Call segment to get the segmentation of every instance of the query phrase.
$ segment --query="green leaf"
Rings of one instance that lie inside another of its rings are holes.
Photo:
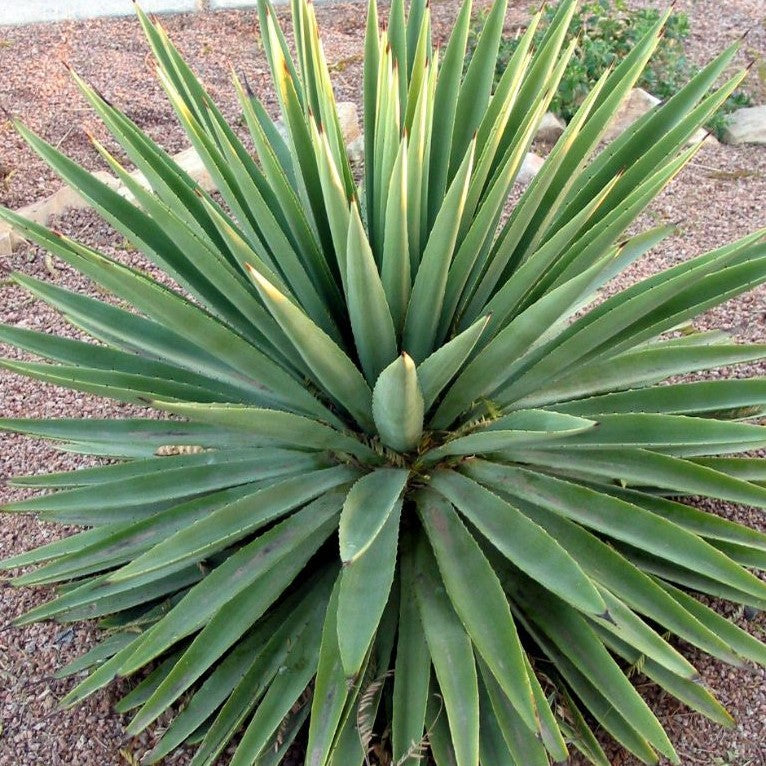
[[[728,728],[734,728],[734,720],[725,709],[708,690],[704,688],[697,678],[691,680],[679,677],[649,658],[643,656],[632,647],[615,636],[602,629],[600,633],[607,646],[633,666],[641,668],[641,672],[675,697],[715,722]]]
[[[252,495],[237,500],[214,511],[187,528],[181,529],[129,564],[111,575],[111,580],[115,582],[145,575],[171,567],[177,568],[182,564],[201,560],[211,553],[220,550],[309,501],[333,489],[354,479],[358,475],[356,470],[342,466],[338,466],[298,477],[285,479]]]
[[[342,547],[343,569],[341,575],[338,602],[338,642],[343,668],[347,677],[355,678],[361,669],[363,661],[375,634],[390,592],[396,568],[399,525],[402,503],[400,499],[395,501],[384,522],[375,536],[348,560],[343,557],[343,542]]]
[[[392,744],[394,760],[402,766],[416,766],[418,760],[415,756],[402,760],[404,756],[422,741],[426,719],[426,711],[431,671],[431,661],[417,604],[413,597],[414,579],[411,555],[402,556],[401,590],[398,638],[394,676],[392,726]]]
[[[408,236],[408,188],[407,143],[403,139],[392,171],[385,215],[385,235],[381,266],[381,278],[396,333],[401,334],[409,301],[412,282],[411,276],[410,247]]]
[[[195,386],[174,382],[163,377],[149,377],[142,375],[75,366],[42,364],[41,363],[0,360],[0,367],[27,377],[68,388],[142,406],[147,405],[152,399],[157,398],[179,401],[194,400],[203,402],[210,401],[220,401],[226,397]]]
[[[428,176],[427,219],[428,223],[427,230],[430,231],[444,200],[449,179],[448,175],[451,151],[447,148],[451,146],[466,50],[471,18],[472,0],[464,0],[449,39],[437,78],[434,102],[439,105],[439,118],[433,121],[431,144],[436,150],[431,152]]]
[[[136,521],[105,526],[109,533],[92,542],[87,538],[81,540],[80,546],[43,567],[24,576],[26,582],[50,582],[77,577],[88,571],[100,571],[122,564],[143,553],[169,536],[202,519],[210,513],[243,497],[252,496],[257,492],[274,484],[290,475],[295,476],[303,473],[299,470],[282,472],[271,478],[211,493],[175,504],[165,510],[157,508],[158,512]]]
[[[564,442],[570,437],[596,429],[600,426],[596,421],[578,417],[554,416],[543,411],[519,410],[506,416],[488,423],[483,423],[471,433],[448,441],[442,445],[425,453],[422,460],[429,465],[448,456],[470,455],[496,452],[506,449],[520,449],[526,446],[542,446]],[[524,417],[537,414],[538,418]]]
[[[177,467],[153,466],[154,470],[148,471],[144,474],[108,482],[101,493],[95,494],[90,486],[78,487],[6,505],[6,510],[25,511],[45,510],[94,509],[108,505],[112,507],[129,506],[184,497],[252,482],[273,475],[278,475],[280,464],[269,458],[261,448],[208,453],[198,456],[192,465]],[[299,461],[302,457],[297,453],[296,457]],[[289,456],[283,453],[282,460]]]
[[[720,421],[710,418],[647,413],[602,414],[598,419],[598,427],[560,437],[560,442],[577,450],[613,446],[617,448],[634,447],[664,451],[672,451],[674,447],[702,446],[706,452],[720,454],[726,451],[739,452],[762,447],[766,444],[766,429],[758,425]]]
[[[155,407],[204,422],[249,434],[249,438],[264,439],[273,444],[279,444],[300,449],[329,450],[349,453],[363,459],[371,459],[374,455],[371,449],[349,433],[334,429],[325,423],[290,412],[226,404],[213,405],[186,402],[182,403],[154,401]]]
[[[253,763],[258,756],[263,754],[272,737],[306,688],[315,672],[319,649],[320,633],[316,624],[316,629],[304,631],[294,647],[286,655],[284,663],[279,669],[245,730],[231,761],[231,766],[245,766]],[[203,763],[210,764],[211,760],[196,762],[192,761],[193,766],[199,766]]]
[[[283,721],[278,730],[263,749],[255,762],[256,766],[279,766],[283,763],[295,740],[300,733],[310,713],[310,706],[307,702],[297,711],[291,709]]]
[[[65,695],[59,702],[62,708],[69,708],[80,702],[98,690],[106,686],[118,677],[118,672],[121,665],[132,653],[140,642],[142,636],[140,632],[133,635],[133,640],[97,668],[83,681]]]
[[[67,320],[92,336],[107,343],[112,347],[153,359],[163,359],[167,363],[217,381],[224,389],[246,391],[248,401],[262,401],[264,394],[256,392],[253,382],[242,376],[206,349],[160,323],[108,304],[16,273],[13,280],[34,295],[62,313]],[[94,358],[102,357],[106,362],[105,352],[94,351]],[[173,324],[168,319],[165,324]]]
[[[639,346],[634,350],[580,367],[556,380],[541,384],[540,389],[517,400],[513,407],[530,407],[552,405],[564,412],[566,405],[558,406],[562,402],[605,392],[640,388],[662,381],[671,376],[721,367],[763,358],[766,354],[766,347],[757,345],[712,344],[708,346],[677,346],[668,340],[654,346]]]
[[[376,105],[378,100],[377,85],[380,54],[377,6],[376,0],[369,0],[367,7],[367,18],[364,41],[363,88],[363,118],[365,157],[372,157],[374,153],[375,139]],[[374,200],[373,191],[375,187],[374,162],[364,162],[364,182],[368,230],[372,239],[372,228],[371,223]]]
[[[145,604],[154,600],[184,592],[184,589],[202,579],[202,573],[198,567],[187,567],[162,577],[153,578],[151,582],[137,584],[133,582],[119,583],[110,583],[107,576],[101,576],[77,585],[72,589],[61,593],[56,599],[36,607],[17,618],[16,623],[21,625],[52,617],[62,622],[72,622],[102,616]]]
[[[306,752],[306,762],[315,766],[324,766],[328,759],[336,733],[340,727],[343,712],[350,689],[344,671],[339,643],[339,602],[342,585],[342,572],[336,582],[328,604],[321,634],[321,646],[319,654]]]
[[[199,344],[201,337],[206,339],[205,348],[230,369],[230,374],[243,378],[263,397],[264,401],[328,418],[333,416],[297,380],[266,355],[212,316],[181,296],[138,272],[105,257],[93,250],[51,232],[0,207],[0,217],[18,227],[33,241],[57,255],[78,270],[153,319],[194,344]]]
[[[437,683],[432,679],[427,708],[428,736],[428,743],[431,755],[437,766],[458,766],[457,756],[453,745],[447,711]]]
[[[320,456],[289,450],[254,447],[239,449],[206,449],[197,444],[186,453],[183,445],[161,445],[157,456],[68,471],[32,475],[24,477],[13,477],[12,484],[20,486],[46,488],[65,488],[104,485],[118,485],[125,480],[151,476],[156,472],[216,464],[248,457],[257,462],[266,472],[261,478],[271,475],[272,468],[278,473],[282,468],[289,472],[290,465],[289,460],[295,459],[304,467],[302,460],[314,461],[321,460]],[[174,426],[180,425],[178,437],[186,436],[188,423],[175,423],[171,421],[164,421],[164,427],[167,431],[166,438],[173,438]],[[148,438],[150,434],[142,430],[136,425],[138,437]],[[207,430],[203,424],[200,428],[200,439]],[[162,426],[163,421],[146,421]],[[169,454],[165,454],[162,446],[170,448]],[[190,435],[194,434],[194,429],[189,429]],[[322,467],[317,462],[315,467]]]
[[[349,218],[346,252],[346,276],[349,315],[356,346],[367,381],[373,386],[383,369],[389,365],[397,356],[396,334],[383,283],[378,273],[373,254],[356,205],[352,202]],[[402,255],[408,259],[406,247]]]
[[[546,332],[558,322],[566,319],[576,309],[577,304],[603,266],[600,262],[549,293],[520,313],[489,342],[470,363],[449,390],[434,417],[434,424],[442,428],[446,427],[475,400],[483,396],[490,396],[508,380],[523,362],[528,353],[536,347]]]
[[[174,365],[97,345],[0,324],[0,340],[45,358],[70,365],[109,371],[117,370],[146,378],[163,378],[205,390],[204,395],[211,400],[254,402],[258,400],[244,388],[228,385],[224,382]]]
[[[660,585],[686,610],[729,645],[733,651],[746,658],[763,665],[766,658],[766,645],[759,640],[686,593],[665,582],[659,581]]]
[[[562,697],[565,703],[567,716],[572,723],[571,729],[567,726],[570,733],[569,737],[573,745],[596,766],[610,766],[605,754],[587,722],[566,689],[562,689]]]
[[[135,686],[113,706],[115,711],[122,714],[126,713],[142,705],[154,692],[170,672],[182,654],[183,650],[179,650],[169,656],[136,686]]]
[[[363,555],[374,542],[399,503],[408,478],[408,470],[385,468],[376,470],[360,479],[353,485],[344,503],[340,521],[339,534],[341,560],[346,567]]]
[[[368,430],[372,428],[371,405],[371,392],[361,373],[343,351],[297,306],[292,303],[252,267],[249,273],[267,307],[291,340],[295,347],[318,381],[332,397],[352,415],[359,425]]]
[[[520,580],[511,586],[511,597],[520,604],[527,618],[537,626],[559,653],[583,675],[630,725],[644,739],[663,753],[675,764],[679,761],[665,732],[651,711],[605,648],[585,619],[555,596],[538,587],[524,576],[519,574]]]
[[[415,594],[429,650],[444,701],[457,766],[479,766],[479,704],[477,676],[472,644],[451,604],[438,571],[436,563],[425,539],[421,538],[413,554],[413,563]]]
[[[434,351],[440,315],[446,289],[449,268],[456,244],[460,221],[466,197],[473,164],[475,145],[474,140],[455,176],[440,207],[424,250],[415,278],[405,320],[402,344],[406,351],[419,363]]]
[[[606,478],[610,483],[616,480],[623,485],[652,486],[669,490],[674,494],[701,495],[763,507],[766,500],[766,488],[736,478],[708,467],[674,457],[643,449],[620,449],[588,450],[578,451],[553,448],[549,450],[527,450],[522,454],[507,450],[503,453],[503,459],[540,466],[554,466],[557,471],[585,477],[589,480]]]
[[[481,679],[480,688],[480,699],[482,707],[488,707],[491,711],[485,718],[494,721],[500,732],[507,750],[515,763],[533,766],[548,766],[549,762],[545,749],[536,735],[527,726],[510,703],[502,688],[486,663],[477,659]],[[485,716],[482,715],[482,730],[484,726]]]
[[[252,711],[259,704],[276,675],[287,670],[285,662],[292,650],[296,649],[299,656],[319,633],[324,612],[327,606],[334,570],[328,569],[320,573],[315,584],[299,593],[302,600],[297,609],[295,597],[286,599],[265,621],[265,625],[272,629],[269,637],[254,655],[249,653],[233,689],[214,718],[195,756],[197,763],[212,764]],[[201,691],[192,700],[186,710],[192,710]],[[201,704],[212,701],[208,696],[200,700]],[[228,657],[233,658],[240,644]],[[181,722],[183,711],[177,720]],[[254,632],[261,632],[257,626]]]
[[[469,478],[452,471],[439,471],[434,474],[431,483],[435,490],[446,498],[505,556],[523,571],[579,610],[592,615],[603,615],[606,611],[605,603],[595,586],[579,565],[554,538],[515,507]],[[487,463],[485,471],[469,469],[467,473],[475,478],[488,476],[494,470]]]
[[[244,546],[214,570],[179,603],[153,632],[147,643],[160,642],[160,636],[170,634],[172,624],[175,635],[183,635],[206,619],[211,620],[176,665],[168,677],[141,709],[129,726],[134,735],[155,719],[174,701],[237,639],[243,622],[246,629],[258,617],[258,611],[241,609],[239,615],[232,607],[240,594],[249,589],[267,592],[268,575],[285,557],[301,558],[308,540],[314,545],[309,555],[318,548],[335,525],[341,497],[336,493],[329,494],[274,527],[251,543]]]
[[[618,638],[626,642],[641,654],[680,678],[691,681],[698,680],[699,675],[695,668],[642,620],[628,607],[605,588],[600,589],[615,623],[592,624],[597,632],[614,634]]]
[[[499,46],[506,14],[507,0],[496,0],[492,4],[462,81],[455,109],[456,117],[450,145],[450,157],[449,176],[454,177],[471,141],[481,123],[490,100]],[[445,54],[445,66],[448,61]]]
[[[205,723],[221,704],[227,701],[243,679],[249,675],[254,664],[259,665],[271,646],[285,643],[285,652],[288,642],[284,637],[288,625],[295,632],[297,623],[302,628],[305,624],[305,617],[301,619],[296,612],[281,621],[282,609],[277,609],[274,614],[259,621],[228,654],[193,695],[186,706],[174,719],[160,740],[147,757],[148,763],[155,763],[171,752]],[[175,656],[173,664],[181,654]]]
[[[414,449],[419,442],[423,432],[424,412],[424,403],[415,364],[407,353],[403,353],[383,370],[374,386],[372,409],[377,431],[384,444],[399,452],[404,452]]]
[[[555,406],[558,411],[587,416],[610,413],[649,413],[692,414],[715,413],[723,410],[766,406],[766,381],[756,379],[750,380],[735,380],[705,381],[658,386],[641,390],[633,390],[591,397]]]
[[[439,395],[459,372],[469,357],[482,333],[487,326],[490,317],[483,317],[445,344],[437,349],[417,366],[418,378],[423,395],[425,412],[429,410]]]
[[[703,540],[668,521],[627,502],[586,487],[526,469],[489,463],[476,460],[465,472],[475,480],[484,481],[510,495],[550,509],[585,526],[668,560],[702,572],[760,598],[766,594],[766,586],[757,578],[740,567]]]
[[[555,538],[579,564],[589,576],[609,589],[634,609],[709,653],[729,663],[738,664],[739,660],[727,644],[679,605],[660,588],[654,580],[634,566],[609,545],[575,523],[538,505],[519,501],[518,506],[523,512]]]
[[[110,634],[92,648],[55,672],[55,678],[64,678],[81,673],[94,667],[102,664],[133,643],[136,635],[129,632]]]
[[[438,564],[448,596],[478,652],[487,664],[524,724],[534,733],[537,729],[537,720],[532,693],[524,665],[523,650],[501,584],[477,543],[450,505],[433,493],[424,491],[417,499],[419,513]]]

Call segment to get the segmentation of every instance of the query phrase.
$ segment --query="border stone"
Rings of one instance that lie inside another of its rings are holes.
[[[132,0],[69,0],[0,0],[0,25],[23,24],[41,22],[51,22],[78,19],[92,18],[100,16],[133,16],[135,11]],[[188,12],[202,9],[204,0],[142,0],[141,6],[146,12],[161,13]]]
[[[603,141],[612,141],[620,135],[643,115],[655,108],[661,103],[660,99],[640,88],[633,88],[614,116],[611,123],[607,128],[603,136]]]
[[[526,155],[521,165],[515,182],[522,185],[528,185],[539,172],[543,165],[545,158],[530,151]]]
[[[553,145],[561,137],[567,125],[557,116],[551,112],[546,112],[543,117],[537,130],[536,139],[543,143]]]
[[[728,117],[723,136],[723,142],[731,145],[752,144],[766,145],[766,105],[738,109]]]

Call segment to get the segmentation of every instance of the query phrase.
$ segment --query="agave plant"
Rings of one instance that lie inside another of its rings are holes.
[[[688,590],[758,607],[766,606],[766,585],[748,569],[766,568],[766,536],[682,501],[695,495],[766,508],[766,463],[740,454],[766,445],[766,432],[755,422],[766,404],[766,380],[741,379],[667,383],[672,377],[766,357],[766,346],[736,345],[720,332],[694,332],[695,315],[766,281],[764,231],[700,256],[602,300],[601,287],[674,230],[666,225],[626,238],[626,228],[700,148],[687,142],[744,78],[742,71],[716,86],[738,49],[729,47],[678,93],[601,151],[599,139],[657,45],[664,19],[599,82],[508,216],[505,211],[517,173],[574,48],[562,46],[576,2],[563,2],[537,49],[530,47],[541,13],[534,16],[498,85],[491,85],[507,1],[495,0],[467,70],[462,69],[472,9],[466,1],[442,53],[432,45],[428,3],[393,1],[386,31],[380,32],[375,4],[369,6],[364,65],[364,177],[360,185],[347,156],[313,7],[307,0],[293,0],[294,60],[268,0],[261,0],[259,23],[285,126],[281,131],[247,84],[234,77],[252,148],[225,121],[159,24],[138,11],[170,102],[221,194],[208,195],[121,112],[75,74],[81,91],[146,180],[142,185],[101,144],[93,143],[130,194],[117,193],[19,123],[27,142],[122,235],[174,281],[171,285],[5,210],[0,216],[117,299],[104,302],[19,274],[15,281],[99,343],[88,343],[5,326],[0,339],[51,362],[5,361],[4,367],[32,378],[155,409],[162,418],[2,420],[2,428],[52,440],[63,449],[115,459],[96,468],[16,478],[16,485],[49,491],[5,508],[89,529],[2,562],[6,569],[39,565],[14,579],[20,585],[63,583],[56,597],[17,621],[98,619],[104,640],[62,672],[91,671],[62,701],[70,706],[122,675],[141,678],[115,707],[135,712],[127,732],[137,734],[166,712],[179,710],[146,761],[155,763],[184,742],[199,743],[192,764],[212,764],[239,733],[231,764],[278,764],[296,736],[305,737],[307,765],[354,766],[374,755],[378,762],[411,766],[430,754],[439,766],[536,766],[564,760],[572,743],[594,764],[609,764],[590,727],[598,725],[645,763],[678,759],[663,728],[628,679],[637,668],[670,694],[724,726],[733,722],[669,639],[674,635],[726,662],[766,661],[766,647],[693,597]]]

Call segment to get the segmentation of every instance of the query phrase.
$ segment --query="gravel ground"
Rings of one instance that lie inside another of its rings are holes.
[[[134,19],[96,21],[0,29],[0,105],[91,169],[100,166],[84,136],[83,127],[106,139],[103,130],[78,98],[61,62],[66,60],[172,152],[187,146],[153,77],[150,59]],[[2,626],[45,598],[45,592],[31,589],[17,591],[0,579],[0,766],[126,766],[142,755],[154,740],[151,732],[130,741],[123,733],[124,720],[109,710],[120,689],[107,689],[73,711],[55,712],[55,702],[72,686],[71,680],[54,680],[53,671],[92,645],[96,632],[86,625],[38,625],[20,629]],[[681,222],[679,234],[624,275],[616,288],[766,225],[766,149],[715,145],[707,146],[640,222],[644,227],[660,222]],[[752,668],[733,670],[688,650],[703,677],[737,719],[736,729],[723,731],[646,686],[646,694],[667,727],[685,765],[766,766],[766,673]],[[168,16],[165,25],[231,120],[238,118],[227,71],[229,62],[245,73],[269,104],[266,65],[258,44],[254,11]],[[723,11],[718,0],[680,0],[676,7],[689,13],[692,21],[691,59],[699,63],[749,28],[748,55],[766,50],[763,0],[730,0]],[[0,262],[0,320],[51,332],[74,335],[51,311],[31,300],[3,278],[15,269],[90,293],[88,283],[61,263],[47,263],[40,251],[27,246]],[[7,416],[67,416],[100,417],[133,413],[133,409],[0,373],[0,411]],[[339,99],[358,98],[364,13],[359,4],[334,4],[317,8]],[[57,189],[57,179],[24,147],[7,122],[0,124],[0,203],[17,208]],[[23,473],[70,469],[84,465],[83,459],[22,437],[3,435],[1,441],[0,479]],[[708,313],[698,325],[726,329],[740,340],[766,342],[766,290],[762,289]],[[0,520],[0,558],[47,542],[69,531],[18,514]],[[104,223],[90,212],[75,212],[55,222],[57,228],[129,261],[136,261]],[[711,503],[709,509],[766,530],[762,516],[749,510]],[[438,40],[456,12],[454,0],[433,4]],[[766,620],[761,616],[747,622],[741,613],[722,604],[717,607],[757,634],[766,636]],[[509,29],[523,19],[527,2],[516,2],[508,20]],[[615,766],[635,763],[613,750],[609,761]],[[763,366],[737,369],[729,374],[764,374]],[[188,764],[188,753],[166,759],[167,764]],[[5,491],[6,498],[21,497],[16,491]]]

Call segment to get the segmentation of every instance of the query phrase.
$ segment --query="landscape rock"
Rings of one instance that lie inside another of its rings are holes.
[[[543,117],[536,135],[537,140],[547,144],[554,144],[563,133],[566,126],[564,122],[557,116],[551,112],[547,112]]]
[[[357,138],[347,144],[347,151],[350,162],[352,166],[361,165],[364,158],[364,137],[360,134]]]
[[[336,105],[340,126],[344,141],[347,146],[362,136],[362,133],[358,117],[356,105],[354,102],[338,102]]]
[[[660,99],[640,88],[634,88],[625,100],[605,132],[602,140],[607,141],[613,140],[620,135],[637,120],[660,103]]]
[[[759,144],[766,145],[766,105],[743,108],[732,113],[728,118],[722,139],[724,143],[733,145],[748,144]]]
[[[216,187],[214,181],[194,147],[190,147],[172,156],[174,162],[192,178],[203,189],[208,192],[214,191]],[[148,184],[143,175],[138,171],[134,171],[131,175],[143,185],[148,188]]]
[[[703,140],[707,135],[706,144],[713,143],[718,143],[716,138],[713,134],[708,135],[708,131],[703,127],[701,127],[696,130],[688,140],[687,145],[693,144]]]
[[[71,187],[64,185],[54,193],[43,199],[25,206],[16,211],[20,215],[29,220],[42,225],[47,225],[50,219],[71,210],[88,207],[87,203]],[[0,222],[0,255],[8,255],[24,241],[9,225]],[[120,188],[121,184],[116,178],[104,171],[98,171],[94,176],[114,189]]]
[[[537,174],[540,170],[544,162],[544,158],[534,153],[530,152],[525,156],[515,182],[525,185],[529,183]]]
[[[608,142],[614,140],[642,116],[663,102],[660,99],[640,88],[634,88],[623,103],[603,136],[602,140]],[[707,129],[700,126],[690,137],[687,142],[687,146],[698,142],[706,138],[705,145],[718,144],[718,142],[714,135],[708,133]]]
[[[16,245],[15,236],[11,230],[4,224],[0,224],[0,256],[6,256],[11,254]]]
[[[359,121],[355,102],[336,102],[336,109],[341,130],[346,146],[352,143],[362,136],[362,132]],[[275,121],[275,126],[282,137],[287,141],[289,133],[281,118]]]

